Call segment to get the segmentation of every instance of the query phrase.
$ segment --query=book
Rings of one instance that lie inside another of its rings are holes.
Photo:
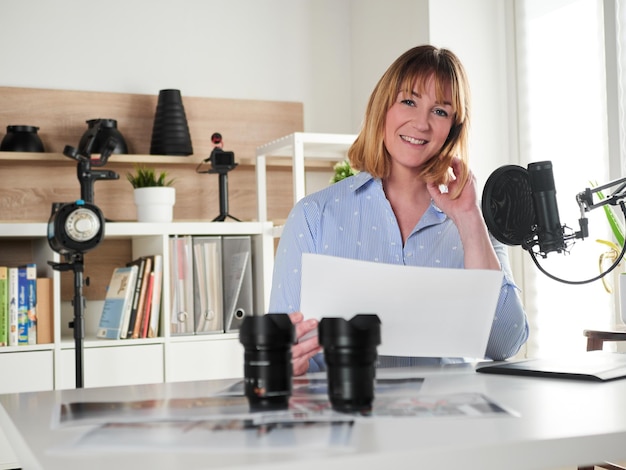
[[[137,277],[138,267],[134,266],[117,267],[113,273],[107,291],[96,335],[98,338],[113,339],[121,339],[122,325],[124,317],[129,314],[132,307],[134,289]]]
[[[8,266],[0,266],[0,346],[8,346],[9,337],[8,336],[9,321],[8,302]]]
[[[29,325],[29,320],[28,316],[29,312],[29,281],[27,277],[27,266],[20,266],[18,269],[18,292],[17,303],[18,325],[18,345],[22,346],[24,345],[28,345]]]
[[[145,304],[146,295],[151,271],[152,271],[152,257],[143,257],[143,272],[137,280],[137,284],[139,288],[139,299],[137,305],[137,310],[132,332],[131,334],[131,338],[136,339],[141,337],[141,334]]]
[[[24,266],[26,273],[26,285],[27,293],[26,291],[27,314],[27,344],[32,345],[37,344],[37,328],[38,324],[37,303],[37,265],[34,263],[29,263]]]
[[[141,257],[126,264],[127,267],[132,266],[137,266],[137,273],[135,281],[132,301],[132,305],[129,316],[123,320],[123,324],[124,328],[121,333],[121,338],[131,338],[133,333],[137,316],[137,312],[141,290],[141,285],[143,278],[145,262],[145,258]]]
[[[194,333],[194,314],[193,273],[192,240],[191,236],[175,236],[170,239],[170,282],[172,306],[170,320],[170,331],[172,335],[186,335]]]
[[[216,332],[224,332],[222,278],[221,243],[221,238],[217,236],[197,236],[193,238],[194,261],[194,290],[195,294],[194,303],[195,329],[196,334]]]
[[[239,330],[245,316],[253,314],[253,293],[252,270],[252,245],[250,236],[245,235],[241,236],[222,236],[224,299],[224,327],[226,332]]]
[[[9,316],[9,346],[18,346],[18,294],[19,290],[18,285],[18,267],[8,267],[8,294]]]
[[[141,328],[139,337],[143,338],[147,338],[150,320],[151,309],[152,295],[154,287],[154,272],[150,272],[149,274],[147,287],[143,309]]]
[[[53,301],[52,278],[36,278],[37,298],[37,344],[49,344],[54,342],[53,329]]]
[[[163,256],[159,254],[155,254],[153,261],[153,274],[154,280],[152,294],[151,309],[148,329],[147,338],[153,338],[157,336],[159,332],[159,326],[161,306],[162,293],[163,277],[162,273],[163,269]]]

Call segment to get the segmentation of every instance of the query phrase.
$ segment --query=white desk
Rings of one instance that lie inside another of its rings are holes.
[[[50,429],[52,409],[66,401],[133,400],[149,398],[204,396],[225,382],[194,382],[0,395],[0,423],[24,468],[67,469],[98,469],[174,468],[197,469],[202,468],[299,469],[324,470],[352,468],[375,469],[427,468],[500,469],[516,470],[551,469],[606,460],[626,460],[626,380],[596,383],[560,379],[502,376],[475,373],[472,366],[449,366],[444,368],[412,369],[413,373],[426,379],[418,393],[429,395],[479,391],[499,404],[519,413],[519,417],[510,416],[467,418],[408,418],[376,419],[356,423],[353,438],[356,448],[354,452],[340,455],[326,450],[311,458],[288,453],[219,455],[204,453],[105,453],[65,456],[51,455],[47,450],[77,437],[85,431],[85,427]],[[388,375],[393,371],[379,371],[379,376]]]

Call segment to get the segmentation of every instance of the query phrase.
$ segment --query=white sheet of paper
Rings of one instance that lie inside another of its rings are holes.
[[[405,266],[355,260],[316,254],[302,254],[302,273],[301,310],[307,318],[340,317],[348,319],[359,313],[377,314],[381,321],[381,344],[378,348],[378,355],[432,357],[457,357],[480,358],[484,357],[502,283],[502,272],[495,270],[475,270]]]

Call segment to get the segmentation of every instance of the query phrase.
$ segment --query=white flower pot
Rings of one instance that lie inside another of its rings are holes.
[[[175,188],[171,187],[146,187],[144,188],[138,188],[134,189],[134,199],[137,210],[137,220],[140,222],[171,222],[173,219],[173,207],[175,203]]]

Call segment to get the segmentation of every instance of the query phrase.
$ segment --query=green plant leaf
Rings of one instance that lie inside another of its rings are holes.
[[[127,178],[128,180],[134,188],[153,187],[165,187],[172,186],[174,179],[167,179],[167,172],[164,171],[157,175],[155,169],[141,165],[135,165],[135,174],[127,173]]]
[[[346,178],[354,175],[358,173],[358,171],[353,170],[349,163],[346,159],[345,161],[337,163],[334,167],[334,175],[330,178],[330,183],[333,184]]]
[[[610,205],[604,205],[603,208],[606,217],[608,221],[613,234],[620,248],[624,247],[625,237],[625,233],[624,228],[620,220],[616,216],[613,209]],[[604,195],[600,190],[597,193],[600,200],[606,199]],[[592,187],[598,184],[591,183]]]

